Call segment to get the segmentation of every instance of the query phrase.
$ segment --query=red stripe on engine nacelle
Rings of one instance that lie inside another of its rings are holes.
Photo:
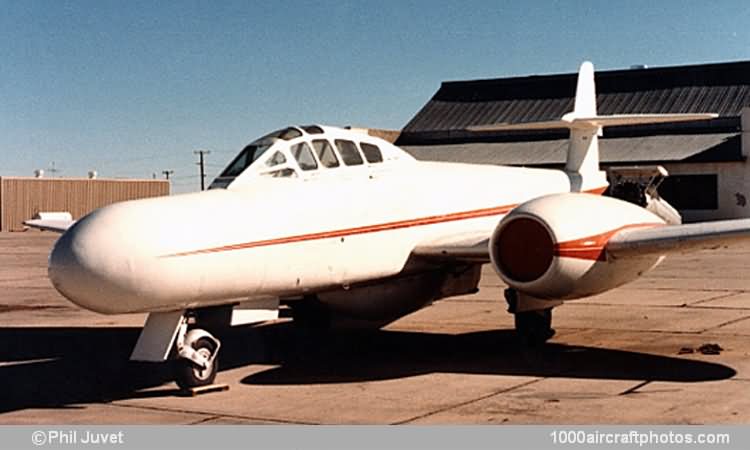
[[[616,234],[621,231],[629,229],[655,227],[665,225],[662,223],[655,222],[651,223],[643,223],[626,225],[604,233],[583,238],[555,244],[555,256],[598,261],[606,261],[606,256],[605,249],[608,241]]]

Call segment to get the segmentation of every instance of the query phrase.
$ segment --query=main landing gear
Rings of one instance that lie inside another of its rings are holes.
[[[294,325],[304,330],[322,334],[330,330],[332,326],[332,316],[330,310],[318,300],[316,296],[312,295],[308,295],[299,300],[291,303],[291,312]]]
[[[521,293],[514,289],[510,288],[504,291],[504,295],[508,306],[508,312],[513,313],[515,317],[515,328],[520,344],[527,347],[534,347],[542,345],[555,335],[555,331],[551,326],[552,311],[553,307],[563,303],[559,301],[553,301],[541,300],[529,297]]]

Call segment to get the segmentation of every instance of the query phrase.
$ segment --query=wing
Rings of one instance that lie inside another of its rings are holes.
[[[443,262],[461,262],[486,263],[490,262],[488,246],[489,242],[489,237],[485,234],[461,234],[447,237],[436,242],[426,243],[415,248],[412,253],[416,257]]]
[[[67,229],[75,223],[70,213],[66,212],[39,212],[33,219],[22,222],[27,226],[43,230],[61,233],[65,232]]]
[[[666,255],[672,253],[680,253],[722,247],[743,240],[750,240],[750,219],[740,219],[680,225],[672,225],[650,228],[625,229],[613,235],[604,247],[608,257],[617,258],[635,257],[650,254]],[[428,243],[418,246],[412,252],[414,256],[440,262],[460,262],[489,263],[489,236],[475,234],[473,235],[458,235],[442,239],[438,242]]]
[[[621,231],[610,238],[605,247],[608,256],[615,258],[627,257],[648,254],[664,254],[686,252],[707,249],[713,249],[723,246],[732,244],[737,241],[750,239],[750,219],[740,219],[680,225],[673,225],[654,228],[633,229]]]

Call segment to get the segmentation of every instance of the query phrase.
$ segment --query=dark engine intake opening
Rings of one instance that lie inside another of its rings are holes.
[[[552,263],[554,256],[554,243],[546,227],[536,220],[522,217],[512,220],[503,227],[493,249],[500,269],[510,279],[521,282],[531,282],[544,275]]]

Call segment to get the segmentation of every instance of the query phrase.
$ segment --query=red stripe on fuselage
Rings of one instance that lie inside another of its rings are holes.
[[[653,223],[643,223],[626,225],[604,233],[583,238],[555,244],[554,253],[556,257],[565,257],[597,261],[606,261],[606,255],[605,250],[607,242],[618,232],[628,229],[657,227],[665,225],[662,223],[655,222]]]
[[[355,235],[385,231],[450,222],[455,221],[487,217],[507,213],[519,204],[509,205],[426,217],[351,228],[283,237],[203,249],[175,253],[159,256],[164,258],[214,253],[298,242]],[[606,187],[591,190],[585,192],[599,195],[608,188]]]
[[[177,253],[161,256],[168,257],[185,256],[229,251],[305,241],[340,237],[400,229],[448,222],[493,216],[506,213],[517,205],[510,205],[456,213],[392,222],[381,224],[330,231],[305,234],[257,241],[224,246]]]

